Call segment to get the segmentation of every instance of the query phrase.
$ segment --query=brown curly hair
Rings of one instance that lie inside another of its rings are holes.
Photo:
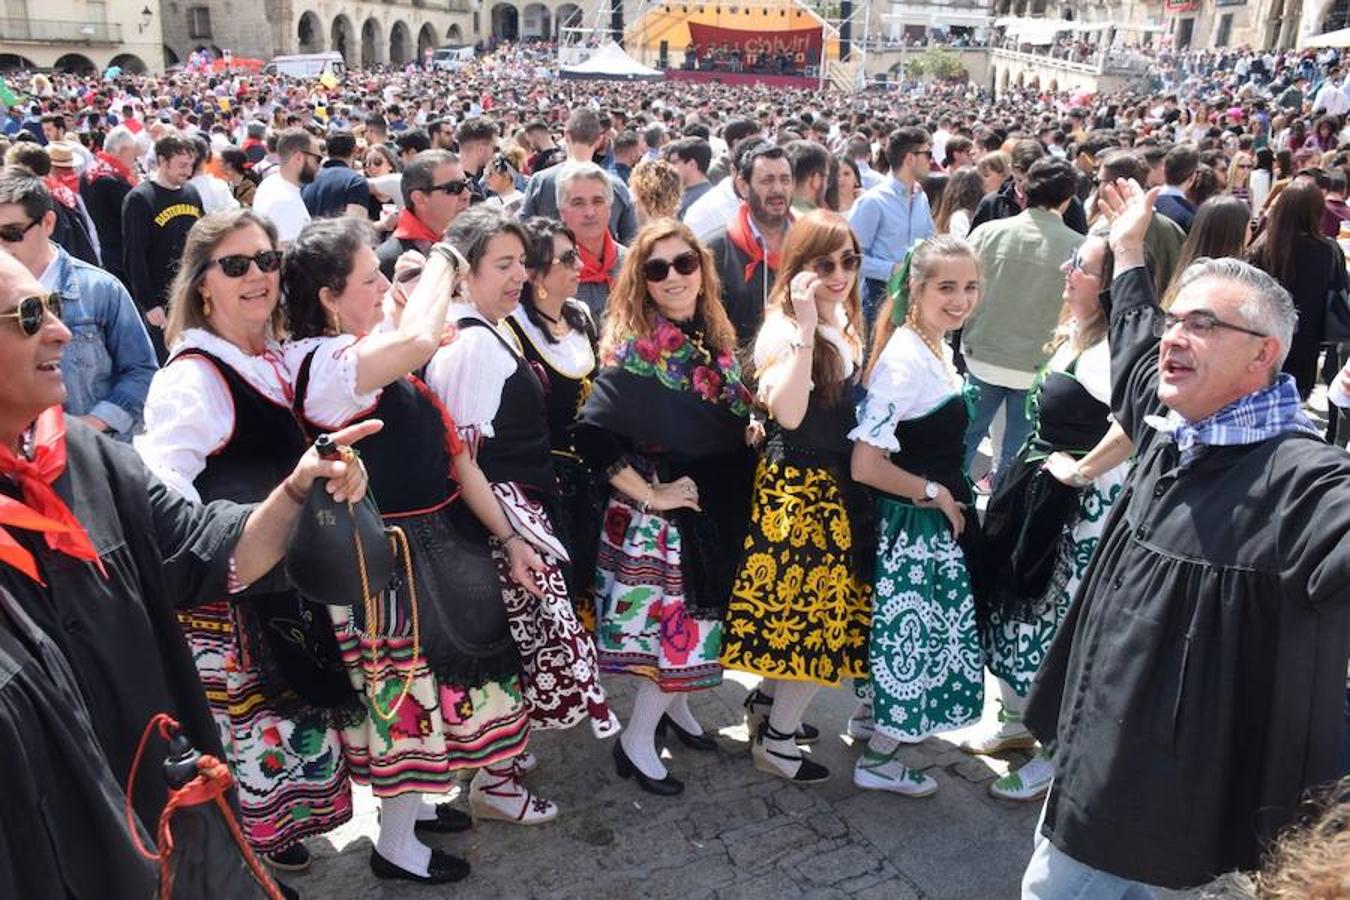
[[[663,160],[644,160],[634,167],[629,178],[629,188],[645,209],[649,221],[674,217],[683,189],[679,174],[671,164]]]

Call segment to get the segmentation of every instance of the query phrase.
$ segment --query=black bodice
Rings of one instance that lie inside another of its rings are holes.
[[[1069,372],[1051,371],[1044,376],[1035,394],[1036,413],[1035,440],[1045,452],[1061,451],[1086,452],[1096,445],[1106,434],[1110,426],[1110,410],[1108,406],[1091,395],[1083,385]]]
[[[219,499],[245,503],[262,501],[290,473],[308,445],[305,433],[292,410],[275,402],[258,391],[230,365],[212,354],[193,348],[175,355],[174,360],[195,356],[210,362],[217,370],[227,386],[234,409],[234,430],[226,444],[207,457],[205,467],[193,481],[203,503]]]
[[[946,486],[957,500],[968,503],[971,499],[970,488],[964,473],[964,442],[970,414],[962,394],[954,394],[930,412],[919,418],[899,422],[896,426],[895,435],[900,445],[900,450],[890,455],[891,461],[897,466],[911,473]]]
[[[398,379],[384,387],[375,407],[357,418],[377,418],[385,424],[380,431],[362,440],[359,447],[369,478],[369,488],[383,516],[395,516],[433,509],[442,505],[452,497],[451,460],[447,443],[447,428],[440,410],[427,391],[409,376]],[[296,376],[296,409],[312,437],[326,430],[304,416],[313,358],[317,349],[306,356]]]
[[[815,390],[809,396],[806,412],[800,424],[794,429],[787,429],[771,419],[766,423],[765,455],[771,459],[782,459],[807,465],[836,465],[847,462],[852,450],[852,443],[847,436],[857,424],[855,400],[846,389],[836,402],[828,405]]]
[[[530,362],[505,340],[497,330],[480,319],[465,316],[456,323],[459,328],[481,327],[488,329],[516,361],[516,369],[503,385],[498,410],[492,424],[495,436],[485,439],[479,446],[477,461],[488,479],[493,482],[516,482],[552,494],[555,488],[544,387]]]
[[[575,452],[571,435],[578,413],[590,390],[591,382],[598,370],[598,357],[594,362],[590,370],[580,377],[574,377],[558,370],[544,355],[524,328],[512,317],[507,317],[506,321],[518,338],[524,355],[538,374],[545,378],[545,404],[550,444],[553,450]]]

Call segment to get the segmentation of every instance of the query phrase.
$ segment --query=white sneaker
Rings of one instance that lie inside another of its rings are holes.
[[[871,705],[866,703],[860,703],[848,720],[846,731],[848,736],[858,741],[866,742],[875,734],[875,722]]]
[[[904,766],[893,754],[887,757],[881,757],[866,750],[854,768],[853,783],[861,789],[887,791],[913,798],[929,797],[936,792],[939,786],[936,780],[918,771]]]
[[[521,784],[513,767],[505,772],[481,769],[477,772],[471,784],[469,800],[470,811],[476,820],[494,820],[526,825],[538,825],[554,820],[558,814],[558,807],[552,802],[536,796]]]
[[[1053,762],[1038,754],[1020,768],[994,781],[989,788],[990,794],[997,798],[1014,801],[1025,802],[1037,801],[1044,797],[1052,784],[1054,773]]]
[[[1025,726],[1020,715],[1015,716],[1004,712],[1001,701],[997,719],[998,725],[994,731],[983,736],[968,738],[962,741],[958,747],[965,752],[978,755],[991,755],[1015,749],[1033,749],[1036,745],[1036,739]]]
[[[538,760],[531,752],[526,751],[513,758],[517,771],[522,774],[526,774],[536,769],[538,765]]]

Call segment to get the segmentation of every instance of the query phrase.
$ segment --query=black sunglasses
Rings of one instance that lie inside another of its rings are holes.
[[[450,195],[456,196],[462,194],[465,190],[469,188],[469,182],[464,179],[457,179],[434,185],[427,189],[429,193],[438,191],[442,191]]]
[[[837,267],[846,273],[852,273],[858,270],[861,260],[861,255],[850,253],[844,255],[837,264],[831,257],[821,257],[814,260],[808,265],[820,278],[829,278],[834,275]]]
[[[250,263],[256,264],[260,272],[267,274],[275,272],[280,268],[283,256],[282,251],[268,250],[259,252],[251,256],[243,254],[232,254],[211,261],[218,265],[223,273],[230,278],[240,278],[246,275],[249,269]]]
[[[701,263],[701,258],[696,251],[691,250],[680,254],[673,259],[668,261],[663,259],[653,258],[646,261],[643,265],[642,270],[644,278],[649,281],[656,282],[664,281],[668,276],[672,268],[681,275],[689,275],[699,270]]]
[[[560,253],[553,261],[556,264],[560,264],[569,268],[575,267],[579,260],[579,252],[575,249],[567,249]]]
[[[17,223],[10,224],[0,227],[0,241],[11,244],[21,242],[27,233],[42,220],[36,219],[23,226]]]
[[[52,293],[32,295],[22,298],[15,309],[11,312],[0,314],[0,319],[10,319],[17,320],[24,335],[30,337],[36,336],[43,326],[46,312],[50,312],[55,319],[60,320],[62,316],[62,297],[57,293]]]

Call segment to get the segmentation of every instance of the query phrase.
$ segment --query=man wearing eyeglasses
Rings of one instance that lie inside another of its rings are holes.
[[[279,164],[274,171],[261,182],[255,193],[253,210],[271,220],[277,229],[278,239],[283,247],[296,239],[301,231],[312,219],[302,194],[302,187],[314,181],[322,158],[315,138],[302,128],[292,128],[282,132],[277,141]]]
[[[1195,888],[1228,871],[1257,869],[1269,840],[1296,818],[1305,793],[1340,777],[1346,669],[1350,645],[1350,455],[1323,442],[1302,409],[1295,381],[1280,371],[1298,320],[1291,297],[1271,276],[1233,258],[1198,262],[1185,272],[1170,310],[1160,309],[1145,263],[1144,239],[1157,193],[1125,180],[1101,189],[1115,263],[1110,324],[1114,417],[1135,444],[1136,464],[1032,690],[1025,722],[1045,745],[1055,744],[1055,775],[1023,883],[1023,898],[1153,897],[1155,888]]]
[[[65,410],[95,429],[127,442],[140,426],[145,397],[157,366],[152,344],[131,297],[116,276],[76,259],[51,240],[56,217],[54,202],[42,180],[20,169],[0,169],[0,247],[16,258],[38,280],[44,290],[61,295],[66,323],[75,338],[62,357],[61,370],[67,393]]]
[[[402,173],[400,187],[404,203],[393,232],[376,250],[382,273],[392,282],[396,260],[406,251],[414,250],[425,254],[440,238],[453,220],[470,205],[471,189],[459,159],[455,154],[442,150],[425,150],[415,156]]]

